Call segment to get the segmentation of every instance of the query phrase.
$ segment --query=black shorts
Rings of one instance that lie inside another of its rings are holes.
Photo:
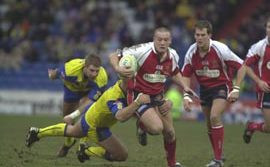
[[[225,85],[222,85],[218,86],[210,88],[205,88],[207,87],[200,86],[200,96],[201,104],[202,106],[206,106],[211,108],[212,106],[213,100],[216,99],[227,99],[228,91],[228,87]]]
[[[164,94],[165,93],[159,93],[161,94],[154,95],[150,95],[151,102],[147,104],[144,104],[142,105],[138,108],[136,113],[139,117],[143,115],[143,114],[147,109],[152,108],[154,107],[163,105],[165,103]],[[133,93],[132,97],[132,101],[137,98],[137,97],[140,92],[133,91],[132,93]]]
[[[270,93],[260,92],[258,93],[257,94],[257,107],[259,108],[263,108],[270,109]]]

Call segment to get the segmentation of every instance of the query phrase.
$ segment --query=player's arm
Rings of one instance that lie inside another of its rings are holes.
[[[236,80],[234,84],[233,89],[229,94],[228,97],[228,101],[230,102],[234,102],[239,99],[240,86],[246,74],[247,67],[244,63],[238,70],[237,73]]]
[[[132,69],[128,68],[124,68],[119,66],[119,62],[120,58],[119,54],[120,54],[119,52],[115,52],[109,55],[109,57],[110,63],[115,71],[122,76],[128,77],[133,76],[133,72]]]
[[[246,72],[249,77],[253,79],[261,90],[265,92],[270,92],[270,86],[264,81],[259,78],[254,72],[251,67],[247,66],[246,67]]]
[[[144,94],[140,93],[136,99],[130,104],[126,107],[117,111],[115,115],[115,118],[120,121],[123,122],[127,120],[133,116],[134,116],[134,114],[139,107],[143,104],[150,103],[150,99],[149,95]]]

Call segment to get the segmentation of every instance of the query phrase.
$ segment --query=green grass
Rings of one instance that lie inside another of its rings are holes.
[[[145,147],[140,146],[137,142],[135,134],[135,121],[133,120],[123,123],[118,123],[112,130],[125,144],[129,150],[129,157],[127,161],[119,163],[115,162],[111,163],[104,160],[94,158],[84,163],[80,163],[75,156],[76,147],[73,148],[66,158],[56,158],[56,153],[64,140],[60,137],[56,138],[45,138],[38,142],[30,149],[24,147],[25,136],[29,126],[42,127],[60,122],[60,117],[38,116],[26,116],[4,115],[0,115],[0,166],[13,167],[51,167],[55,166],[60,167],[72,167],[70,166],[84,167],[166,167],[166,161],[164,155],[162,136],[153,136],[149,137],[149,144]],[[270,163],[270,135],[258,133],[255,134],[252,141],[249,145],[243,144],[242,137],[243,125],[225,125],[225,148],[224,150],[226,158],[225,167],[269,167]],[[175,122],[177,138],[177,159],[187,167],[203,167],[212,157],[212,153],[206,132],[204,123],[190,122]]]

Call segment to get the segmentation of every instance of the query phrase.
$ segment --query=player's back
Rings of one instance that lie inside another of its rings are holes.
[[[111,87],[103,93],[101,97],[90,107],[86,113],[86,119],[88,123],[90,126],[99,127],[110,127],[116,123],[117,121],[114,116],[118,110],[123,108],[126,107],[126,97],[123,91],[121,90],[120,85],[122,81],[118,81],[115,85]]]

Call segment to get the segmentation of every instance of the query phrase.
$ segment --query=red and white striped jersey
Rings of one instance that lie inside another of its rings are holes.
[[[240,68],[243,61],[224,44],[218,41],[210,40],[210,45],[208,53],[202,58],[199,54],[196,43],[192,44],[185,55],[185,59],[184,64],[182,68],[182,72],[183,76],[187,77],[191,77],[193,73],[194,73],[200,85],[205,86],[203,87],[209,88],[225,84],[230,87],[232,86],[233,71],[236,69],[237,70]]]
[[[132,55],[136,58],[138,65],[138,69],[136,74],[134,78],[133,86],[135,91],[142,92],[151,95],[155,95],[159,94],[164,91],[165,82],[167,78],[175,75],[179,72],[178,60],[179,62],[179,57],[177,53],[174,49],[170,48],[168,50],[167,58],[161,63],[154,47],[154,42],[148,42],[150,43],[145,43],[133,46],[128,48],[124,48],[119,54],[119,56]]]
[[[259,78],[266,82],[270,85],[270,44],[267,37],[263,39],[252,45],[248,52],[246,57],[245,64],[249,66],[253,66],[254,67],[254,71]]]

